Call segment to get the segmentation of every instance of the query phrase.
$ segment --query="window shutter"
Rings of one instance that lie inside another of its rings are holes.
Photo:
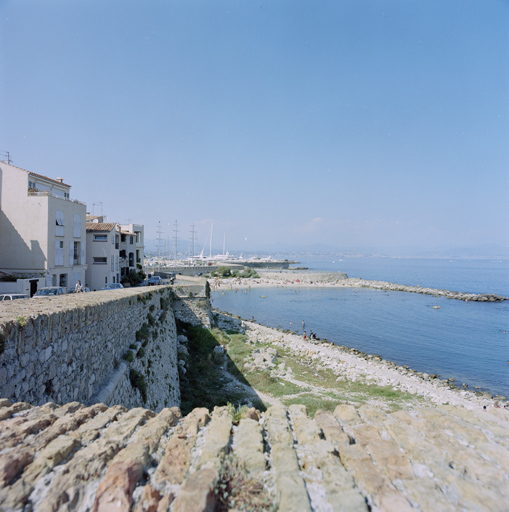
[[[81,236],[81,218],[79,214],[74,214],[73,229],[74,234],[72,235],[76,238],[80,238]]]
[[[57,209],[56,214],[56,236],[64,236],[64,231],[65,221],[64,212]]]
[[[75,242],[71,241],[69,243],[69,265],[72,266],[73,266],[74,256],[74,243]]]

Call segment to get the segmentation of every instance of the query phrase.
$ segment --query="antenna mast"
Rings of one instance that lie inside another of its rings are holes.
[[[158,256],[157,260],[159,272],[160,270],[160,258],[161,240],[162,240],[161,235],[161,221],[159,221],[157,231],[158,236],[156,240],[158,241],[157,248],[157,254]]]
[[[190,230],[191,236],[192,250],[191,257],[194,257],[195,255],[195,234],[196,236],[195,225],[193,221],[191,232]]]
[[[212,257],[211,251],[212,245],[212,237],[213,227],[213,223],[211,223],[210,241],[209,256],[211,259]]]
[[[1,154],[6,156],[7,158],[6,164],[7,162],[9,165],[12,164],[12,160],[10,158],[10,153],[7,151],[0,151]]]

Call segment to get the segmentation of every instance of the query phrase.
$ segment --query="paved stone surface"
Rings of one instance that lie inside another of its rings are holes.
[[[99,403],[90,407],[74,402],[59,407],[51,403],[35,407],[23,403],[13,404],[2,399],[0,409],[7,412],[0,421],[0,511],[110,511],[161,512],[212,511],[219,507],[221,489],[227,478],[223,469],[232,461],[245,473],[243,478],[235,477],[248,498],[254,482],[281,511],[374,511],[506,511],[509,500],[509,411],[498,409],[473,411],[450,406],[422,407],[388,413],[371,406],[339,405],[334,412],[319,411],[311,419],[304,406],[272,407],[260,416],[254,411],[235,425],[227,408],[196,409],[183,418],[178,408],[164,409],[157,414],[142,408],[128,410],[120,406],[108,407]]]

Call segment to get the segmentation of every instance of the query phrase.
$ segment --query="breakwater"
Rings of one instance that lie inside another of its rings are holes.
[[[454,299],[466,301],[483,302],[500,302],[508,300],[508,298],[497,294],[486,293],[474,294],[426,287],[402,285],[394,283],[390,283],[382,281],[365,280],[358,278],[349,278],[341,285],[346,286],[366,288],[376,289],[388,291],[396,291],[429,295],[436,297],[443,297],[449,299]]]

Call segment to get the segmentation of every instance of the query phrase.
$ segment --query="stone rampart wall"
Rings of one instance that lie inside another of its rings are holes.
[[[180,396],[177,363],[177,339],[173,306],[176,299],[171,287],[140,288],[79,294],[43,299],[17,300],[0,308],[0,396],[11,400],[40,404],[48,402],[64,403],[74,401],[85,403],[103,402],[107,405],[119,404],[128,407],[144,406],[156,411],[169,406],[180,405]]]

